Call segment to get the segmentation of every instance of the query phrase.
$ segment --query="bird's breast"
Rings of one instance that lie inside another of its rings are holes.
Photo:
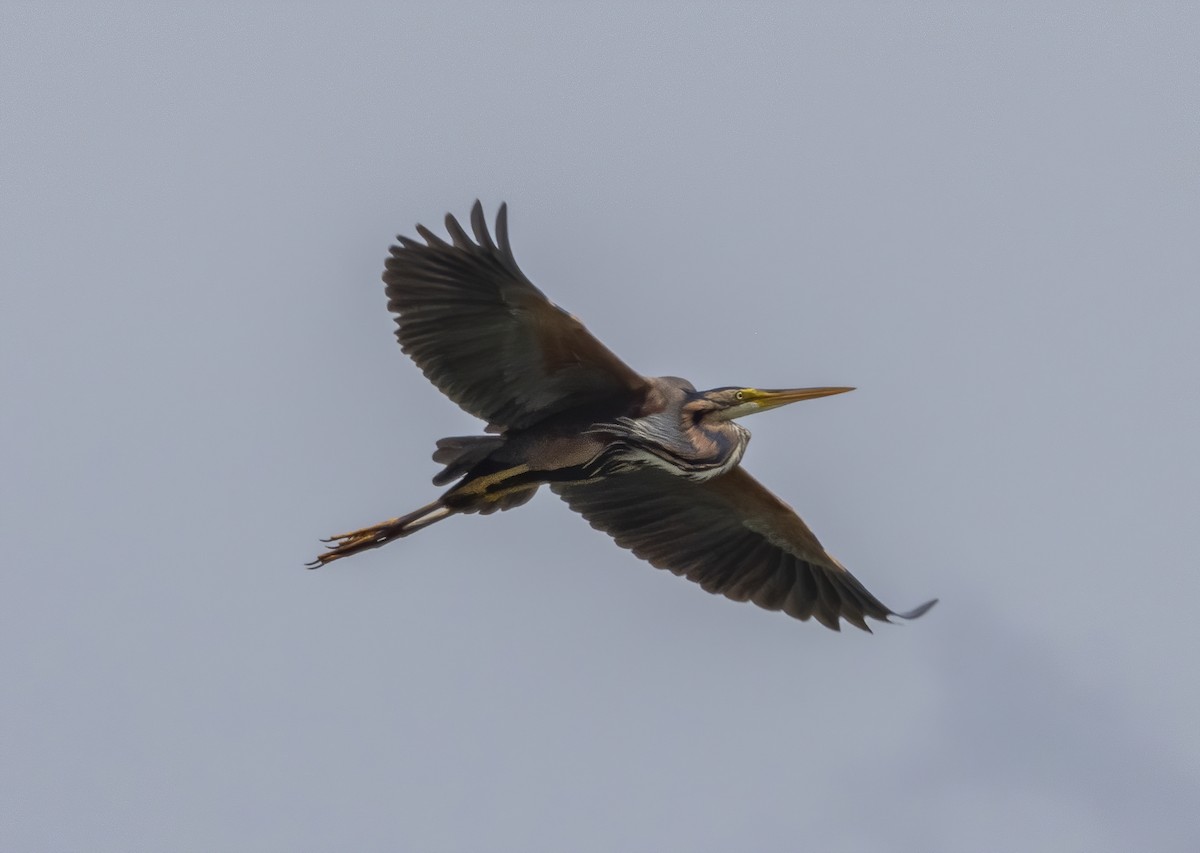
[[[624,419],[615,432],[617,437],[608,454],[614,471],[630,470],[642,467],[657,467],[674,475],[697,481],[703,481],[725,474],[741,462],[749,439],[749,432],[738,424],[726,422],[717,428],[691,427],[687,429],[673,429],[651,419]]]

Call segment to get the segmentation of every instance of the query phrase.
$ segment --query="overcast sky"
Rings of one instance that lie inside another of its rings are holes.
[[[0,7],[0,334],[3,584],[0,609],[0,850],[721,851],[1194,851],[1200,831],[1200,633],[1193,608],[1200,595],[1200,12],[1194,4],[845,4],[715,5],[283,4],[5,4]],[[433,441],[481,428],[428,384],[395,344],[379,277],[393,235],[467,211],[478,196],[490,213],[507,200],[515,255],[531,278],[636,369],[712,385],[857,385],[857,392],[756,417],[745,466],[804,515],[824,544],[896,610],[939,595],[942,603],[917,623],[839,633],[715,597],[618,549],[548,493],[513,513],[453,519],[400,543],[309,573],[319,537],[404,513],[435,498]]]

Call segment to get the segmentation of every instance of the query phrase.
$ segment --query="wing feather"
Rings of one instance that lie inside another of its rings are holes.
[[[481,204],[477,200],[471,212],[472,239],[452,214],[445,219],[449,242],[421,224],[415,228],[424,242],[399,235],[383,274],[389,309],[396,315],[397,336],[402,348],[436,387],[470,413],[499,428],[524,428],[558,412],[591,403],[633,401],[648,391],[647,381],[600,343],[578,320],[549,301],[521,272],[512,253],[508,235],[506,206],[501,205],[496,222],[496,240],[489,233]]]
[[[814,619],[833,630],[840,630],[840,619],[869,632],[866,618],[890,622],[890,617],[916,618],[930,608],[936,600],[903,614],[888,609],[826,551],[800,518],[791,509],[739,467],[724,475],[699,483],[655,469],[640,470],[586,483],[554,484],[550,487],[596,528],[610,534],[618,544],[648,562],[698,583],[703,589],[741,601],[749,600],[768,610],[780,610],[800,620]]]

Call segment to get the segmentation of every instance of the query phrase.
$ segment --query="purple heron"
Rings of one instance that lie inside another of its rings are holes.
[[[467,412],[489,423],[486,435],[442,438],[432,458],[445,468],[432,479],[436,486],[455,484],[433,502],[409,514],[327,539],[328,549],[309,565],[315,568],[404,537],[457,513],[489,513],[521,506],[545,484],[591,524],[652,565],[687,577],[706,590],[840,630],[839,618],[868,631],[865,619],[918,618],[937,600],[900,614],[886,607],[826,551],[797,514],[739,466],[751,434],[736,419],[787,404],[847,392],[847,386],[779,390],[729,386],[701,392],[683,378],[641,376],[592,336],[578,320],[552,303],[518,268],[509,242],[506,206],[500,205],[493,241],[478,200],[470,213],[474,241],[451,214],[445,219],[449,242],[418,224],[420,240],[399,236],[382,275],[401,347],[438,389]]]

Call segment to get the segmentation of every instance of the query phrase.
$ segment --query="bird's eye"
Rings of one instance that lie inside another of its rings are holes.
[[[742,401],[744,398],[744,392],[740,390],[735,393],[735,399],[738,401]]]

